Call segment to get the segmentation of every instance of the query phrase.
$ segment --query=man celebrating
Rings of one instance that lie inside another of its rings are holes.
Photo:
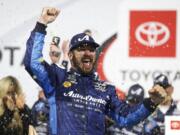
[[[163,101],[166,96],[166,93],[162,87],[158,85],[154,86],[149,92],[150,98],[145,99],[138,109],[131,113],[125,117],[123,117],[120,115],[116,115],[126,104],[118,99],[115,93],[115,87],[103,81],[99,80],[97,76],[94,71],[94,67],[96,62],[96,50],[99,46],[92,37],[84,33],[77,34],[71,39],[69,47],[69,59],[71,63],[72,68],[68,72],[64,69],[57,66],[51,66],[43,60],[42,51],[44,43],[44,39],[46,34],[46,29],[47,25],[55,20],[58,15],[60,11],[55,8],[44,8],[40,17],[40,18],[31,34],[29,40],[28,38],[26,53],[24,61],[25,67],[28,72],[44,90],[46,97],[55,97],[56,101],[57,111],[57,135],[103,135],[105,131],[105,116],[107,115],[114,119],[120,126],[124,127],[128,127],[138,123],[143,120],[154,111],[157,105]]]

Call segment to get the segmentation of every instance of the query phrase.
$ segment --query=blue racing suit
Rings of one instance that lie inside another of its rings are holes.
[[[116,112],[124,108],[125,103],[117,98],[115,91],[115,87],[105,82],[98,79],[94,73],[87,75],[80,74],[79,72],[72,70],[68,71],[59,67],[55,65],[50,65],[43,60],[42,49],[43,49],[45,34],[46,36],[46,26],[40,23],[37,23],[35,28],[32,32],[27,42],[26,55],[25,53],[24,63],[25,67],[28,72],[33,78],[43,89],[45,94],[48,97],[54,97],[57,109],[57,135],[104,135],[105,131],[105,115],[108,115],[118,122],[119,125],[123,127],[130,127],[144,119],[153,112],[156,107],[150,99],[146,99],[139,107],[137,110],[132,113],[130,113],[125,117],[115,115]]]

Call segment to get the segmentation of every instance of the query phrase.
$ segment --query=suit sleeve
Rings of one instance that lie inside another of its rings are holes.
[[[118,98],[115,92],[115,89],[112,85],[109,90],[111,96],[110,99],[110,111],[111,109],[110,115],[112,118],[113,119],[118,123],[120,127],[126,127],[130,128],[135,125],[147,118],[155,109],[156,107],[157,106],[153,104],[150,99],[145,99],[143,103],[137,106],[135,110],[132,113],[131,108],[127,103],[120,100]],[[120,111],[126,112],[126,115],[123,115],[125,114]]]
[[[59,74],[63,72],[63,68],[62,71],[59,67],[59,69],[55,68],[44,61],[42,52],[44,44],[44,40],[46,33],[46,26],[40,23],[37,23],[35,28],[31,33],[26,45],[26,51],[24,61],[25,68],[27,71],[31,76],[43,89],[47,97],[52,95],[55,91],[55,86],[53,86],[55,79],[55,75],[58,69]]]

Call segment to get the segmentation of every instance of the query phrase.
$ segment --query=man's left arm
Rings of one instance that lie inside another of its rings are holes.
[[[156,86],[157,87],[153,87],[153,89],[151,89],[149,93],[151,93],[150,98],[145,98],[143,102],[135,111],[131,113],[129,110],[131,108],[127,108],[127,114],[126,116],[122,116],[121,113],[117,113],[116,109],[117,110],[121,110],[122,106],[125,106],[125,103],[119,100],[116,95],[114,88],[112,88],[111,93],[111,105],[110,105],[112,109],[112,113],[110,113],[114,115],[111,115],[115,121],[119,124],[120,127],[132,127],[132,126],[137,124],[141,121],[142,121],[148,117],[152,112],[154,112],[158,104],[160,104],[162,102],[166,95],[165,91],[162,87]]]

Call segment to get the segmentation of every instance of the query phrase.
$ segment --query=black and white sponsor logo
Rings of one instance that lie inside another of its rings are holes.
[[[140,95],[142,91],[142,89],[140,88],[136,90],[132,90],[131,93],[131,94],[136,95]]]
[[[105,92],[106,90],[106,88],[107,84],[103,82],[96,82],[95,81],[94,86],[97,91]]]
[[[142,80],[146,82],[151,80],[153,79],[154,81],[154,78],[158,75],[163,73],[164,74],[174,82],[180,81],[180,70],[157,70],[159,69],[153,70],[142,70],[134,69],[130,70],[124,69],[120,69],[119,71],[120,81],[125,81],[129,80],[133,82],[136,82]]]
[[[1,43],[0,45],[0,65],[2,63],[3,59],[7,59],[5,60],[5,64],[8,64],[9,66],[13,66],[17,64],[17,63],[17,58],[18,60],[17,55],[21,49],[19,46],[15,46],[7,45],[9,46],[4,46],[4,48],[1,47]],[[22,65],[23,57],[22,55],[22,59],[21,63],[18,63],[20,65]]]

